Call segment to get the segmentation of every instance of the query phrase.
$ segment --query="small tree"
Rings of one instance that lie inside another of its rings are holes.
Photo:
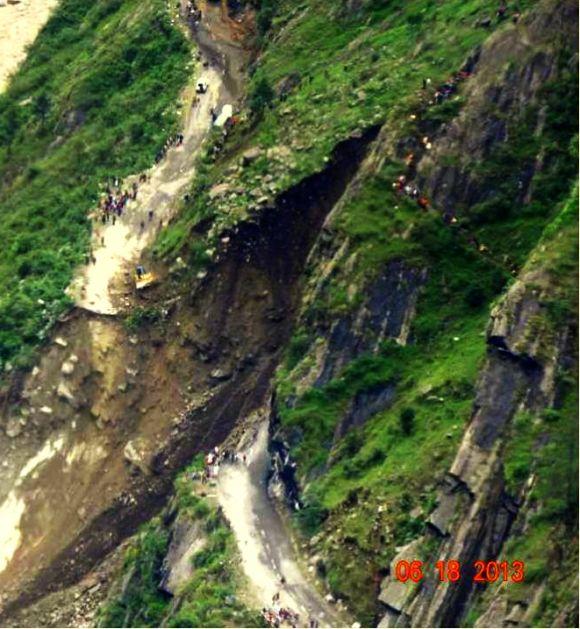
[[[415,409],[408,407],[402,410],[399,417],[400,425],[402,431],[404,435],[408,436],[414,431]]]
[[[274,97],[274,92],[268,81],[265,77],[261,77],[257,82],[249,98],[249,105],[252,112],[256,115],[261,115],[265,108],[270,105]]]
[[[49,98],[45,93],[40,93],[34,102],[34,112],[43,122],[51,108],[51,102]]]

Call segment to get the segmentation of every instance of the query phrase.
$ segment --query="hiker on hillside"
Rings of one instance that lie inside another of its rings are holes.
[[[217,114],[214,108],[212,107],[210,110],[210,112],[212,124],[217,120]]]
[[[148,215],[149,222],[151,222],[152,221],[154,216],[154,212],[153,210],[149,210]]]
[[[141,265],[137,265],[136,270],[136,272],[138,279],[141,279],[145,273],[145,270],[143,266]]]

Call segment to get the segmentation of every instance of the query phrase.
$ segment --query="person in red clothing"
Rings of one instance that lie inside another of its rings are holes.
[[[428,209],[429,205],[429,202],[427,198],[423,196],[421,196],[417,201],[418,206],[425,210]]]

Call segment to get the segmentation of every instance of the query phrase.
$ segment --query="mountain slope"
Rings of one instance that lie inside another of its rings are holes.
[[[176,217],[143,258],[162,280],[126,318],[121,314],[98,324],[116,331],[107,352],[83,358],[83,323],[65,323],[82,358],[74,393],[88,396],[74,412],[61,399],[58,421],[42,424],[42,444],[71,422],[82,421],[84,445],[106,444],[107,463],[91,463],[91,478],[103,478],[103,490],[65,548],[12,596],[7,616],[11,624],[53,616],[55,590],[67,601],[65,620],[91,613],[106,596],[99,618],[102,625],[152,626],[264,624],[257,612],[279,590],[284,600],[300,600],[307,613],[333,606],[338,616],[369,626],[576,626],[578,621],[577,348],[578,57],[577,4],[571,0],[533,0],[508,5],[505,16],[487,1],[324,0],[227,2],[202,2],[202,30],[210,40],[225,28],[238,46],[219,62],[215,49],[206,55],[229,81],[233,70],[247,73],[246,90],[228,132],[213,127],[201,149],[189,193],[173,200]],[[249,453],[248,476],[260,495],[235,522],[233,481],[247,470],[225,467],[216,481],[204,479],[203,454],[213,450]],[[35,408],[55,398],[58,348],[42,353],[40,382],[25,377]],[[475,561],[524,561],[525,580],[478,584],[473,580]],[[81,614],[73,602],[81,584],[103,574],[101,592]],[[424,576],[418,584],[396,580],[398,561],[422,560]],[[247,559],[247,529],[257,537],[272,584]],[[461,579],[439,581],[436,561],[461,561]],[[110,553],[154,514],[128,545],[123,567]],[[284,531],[283,560],[268,551]],[[267,423],[269,459],[258,448]],[[242,48],[252,51],[251,63],[239,69]],[[29,482],[31,490],[41,486],[48,466]],[[32,566],[35,554],[32,543],[22,551]],[[66,461],[74,439],[57,455]],[[142,376],[124,377],[125,364]],[[252,467],[252,451],[260,458],[259,471]],[[277,508],[276,530],[267,531]],[[78,507],[73,500],[59,516]],[[337,624],[331,613],[320,622]],[[58,574],[67,590],[52,582]]]
[[[19,365],[31,365],[33,352],[69,302],[63,291],[69,285],[74,268],[88,256],[89,231],[88,210],[96,205],[102,185],[150,166],[157,152],[177,126],[175,105],[179,91],[185,85],[190,54],[182,33],[172,24],[161,0],[139,2],[63,0],[37,38],[26,60],[0,98],[0,235],[3,245],[0,255],[0,361],[5,372]]]

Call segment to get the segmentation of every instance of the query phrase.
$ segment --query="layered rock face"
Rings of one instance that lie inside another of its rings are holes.
[[[474,606],[474,597],[482,592],[473,581],[473,561],[498,557],[511,535],[520,535],[533,510],[528,501],[535,481],[532,473],[515,494],[506,487],[504,466],[508,432],[515,415],[527,413],[536,419],[558,402],[557,374],[562,366],[569,366],[574,326],[568,317],[554,325],[546,305],[561,297],[557,272],[536,255],[550,245],[541,244],[530,255],[531,262],[523,266],[500,301],[492,308],[486,333],[486,356],[476,381],[472,413],[451,466],[442,478],[437,478],[436,504],[426,521],[425,532],[406,545],[398,547],[379,589],[379,626],[458,626]],[[562,50],[575,50],[577,13],[572,2],[546,2],[514,26],[491,37],[466,63],[475,78],[465,86],[465,103],[460,114],[436,128],[430,123],[424,127],[435,148],[418,153],[415,181],[447,224],[454,223],[473,206],[493,200],[498,193],[497,180],[473,168],[513,141],[509,126],[533,114],[536,133],[541,134],[545,121],[545,87],[574,64],[574,59],[562,58]],[[330,322],[308,310],[337,274],[348,275],[357,264],[353,246],[334,226],[340,203],[326,220],[325,229],[310,258],[311,271],[300,324],[315,339],[308,351],[310,361],[295,379],[297,396],[312,388],[325,388],[358,356],[376,354],[384,340],[413,344],[413,324],[418,302],[430,275],[427,267],[395,259],[371,279],[352,288],[356,305]],[[355,395],[340,414],[331,446],[332,452],[351,429],[362,429],[369,419],[398,402],[397,385],[392,381]],[[532,621],[541,592],[533,587],[514,602],[501,593],[479,615],[478,626],[519,626]],[[467,572],[460,583],[440,583],[429,573],[419,585],[398,583],[393,571],[400,560],[458,560]],[[386,124],[348,194],[355,196],[365,174],[379,171],[385,160],[417,149],[413,142],[393,142],[397,135]],[[530,157],[530,168],[519,172],[506,171],[505,177],[519,179],[514,204],[529,204],[535,195],[536,175],[546,167],[542,153]],[[290,462],[282,471],[290,480],[291,504],[297,504],[297,478],[305,489],[320,472],[306,476]],[[285,442],[283,460],[291,461],[293,445],[301,442],[297,431],[283,428],[274,435],[278,443]],[[278,402],[293,407],[297,401],[292,397]],[[338,458],[331,454],[328,470]],[[317,537],[313,544],[317,549],[323,544]],[[479,252],[487,249],[475,240]]]

